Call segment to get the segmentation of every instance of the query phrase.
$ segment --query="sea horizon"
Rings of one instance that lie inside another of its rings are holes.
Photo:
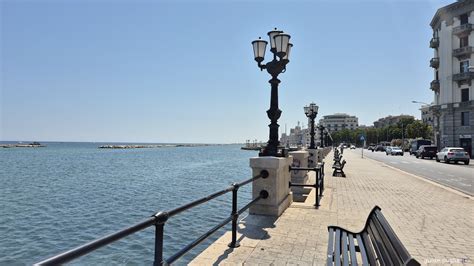
[[[145,144],[149,145],[174,144],[188,144],[209,145],[229,145],[244,144],[244,142],[227,143],[207,142],[151,142],[143,141],[145,142],[127,141],[74,141],[44,140],[0,140],[0,144],[4,144],[27,143],[35,142],[44,143],[81,143],[104,144]]]

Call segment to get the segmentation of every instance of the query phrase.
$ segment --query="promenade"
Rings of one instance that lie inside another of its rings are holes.
[[[326,164],[325,191],[319,209],[314,209],[314,189],[304,203],[294,203],[278,218],[259,216],[247,216],[240,221],[238,237],[241,247],[233,249],[226,247],[230,240],[231,232],[227,232],[192,261],[190,265],[324,265],[326,261],[328,234],[327,225],[337,225],[356,231],[362,229],[368,214],[375,205],[380,206],[384,215],[411,255],[423,265],[474,265],[474,243],[472,239],[474,232],[474,202],[471,197],[451,189],[390,167],[380,162],[366,158],[362,159],[361,154],[345,149],[343,157],[347,162],[345,169],[347,178],[332,177],[332,152],[325,158]],[[314,173],[310,172],[310,179],[314,179]]]

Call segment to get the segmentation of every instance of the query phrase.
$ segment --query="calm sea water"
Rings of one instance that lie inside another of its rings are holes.
[[[97,148],[101,143],[46,143],[46,148],[20,148],[0,149],[0,265],[28,265],[136,223],[161,210],[168,210],[225,188],[232,183],[250,178],[249,158],[256,156],[256,152],[242,151],[238,145],[117,150]],[[230,215],[232,197],[228,194],[170,219],[165,226],[165,257],[169,256]],[[150,228],[73,261],[73,265],[102,265],[106,264],[135,265],[149,265],[153,263],[154,241],[154,229]],[[227,226],[176,263],[185,264],[220,235],[231,227]],[[243,207],[251,198],[251,187],[247,185],[239,190],[239,205]]]

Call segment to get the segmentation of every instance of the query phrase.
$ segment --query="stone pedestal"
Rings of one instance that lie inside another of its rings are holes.
[[[307,149],[308,153],[309,153],[308,162],[308,167],[314,168],[315,166],[316,168],[319,159],[321,151],[320,149]]]
[[[288,153],[293,157],[293,161],[292,166],[295,167],[307,168],[308,166],[308,162],[309,152],[307,151],[296,151]],[[291,182],[294,183],[302,184],[306,184],[308,179],[308,171],[305,171],[301,170],[299,171],[291,171]],[[290,187],[291,191],[295,194],[303,194],[304,190],[304,187]]]
[[[258,157],[250,158],[250,166],[252,170],[253,177],[257,175],[263,170],[269,171],[269,175],[266,179],[260,178],[252,183],[252,197],[255,198],[259,196],[261,190],[266,190],[269,195],[266,199],[261,199],[255,204],[251,206],[249,210],[250,214],[266,215],[273,216],[280,216],[284,211],[292,202],[292,196],[289,188],[290,176],[289,167],[293,161],[293,157]]]

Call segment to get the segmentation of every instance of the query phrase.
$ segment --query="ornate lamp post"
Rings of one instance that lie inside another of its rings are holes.
[[[275,28],[275,30],[268,32],[271,47],[270,50],[273,54],[273,60],[265,64],[262,64],[264,58],[267,42],[260,38],[252,42],[255,60],[258,64],[258,66],[261,70],[266,69],[272,78],[268,81],[271,85],[271,94],[270,109],[266,112],[271,122],[269,126],[270,130],[269,136],[269,140],[264,150],[258,156],[271,156],[282,157],[286,155],[278,151],[279,142],[278,137],[278,130],[279,126],[277,122],[281,115],[281,111],[278,106],[278,85],[281,81],[277,78],[280,73],[284,73],[286,70],[286,66],[289,62],[289,58],[291,47],[293,46],[289,41],[291,36],[280,31]]]
[[[319,108],[315,103],[311,103],[309,106],[305,106],[304,109],[305,115],[310,119],[311,127],[310,132],[311,140],[309,149],[316,149],[314,139],[315,132],[314,121],[316,117],[318,112],[318,108]]]

